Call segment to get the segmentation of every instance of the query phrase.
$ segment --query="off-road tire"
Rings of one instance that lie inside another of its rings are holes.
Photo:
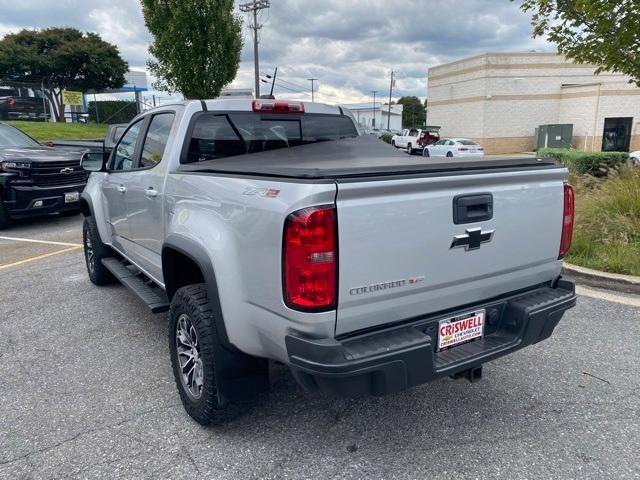
[[[116,280],[109,270],[102,264],[101,259],[113,256],[113,251],[101,241],[94,218],[90,216],[85,218],[83,224],[83,241],[85,261],[89,278],[96,285],[100,286],[114,283]]]
[[[10,226],[11,222],[9,215],[5,206],[4,207],[3,198],[1,194],[0,196],[0,230],[7,228]]]
[[[226,416],[225,408],[220,405],[215,370],[214,348],[217,332],[213,310],[208,300],[206,284],[196,284],[183,287],[177,290],[172,300],[169,313],[169,347],[175,382],[184,407],[188,414],[196,421],[202,425],[222,422]],[[177,332],[179,319],[186,314],[197,335],[197,344],[200,350],[199,357],[202,363],[202,385],[199,398],[195,398],[189,392],[182,379],[182,368],[178,357]]]

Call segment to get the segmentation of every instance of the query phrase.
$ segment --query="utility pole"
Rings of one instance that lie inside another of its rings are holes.
[[[310,78],[307,80],[311,81],[311,86],[312,100],[312,104],[314,101],[314,82],[318,80],[317,78]]]
[[[277,75],[278,67],[275,67],[272,83],[270,93],[270,98],[273,98],[273,92],[276,79]]]
[[[373,117],[372,128],[375,128],[376,126],[376,95],[378,91],[374,90],[373,92],[372,90],[373,96]]]
[[[255,97],[259,99],[260,95],[259,59],[258,46],[259,40],[258,33],[262,26],[258,24],[258,11],[265,9],[270,8],[270,0],[253,0],[250,2],[244,3],[239,5],[240,11],[247,13],[252,13],[253,17],[253,24],[249,26],[253,30],[254,48],[254,57],[255,79]]]
[[[391,74],[391,76],[389,94],[388,115],[387,130],[390,130],[390,123],[391,105],[392,93],[392,89],[394,85],[394,73],[392,69]]]

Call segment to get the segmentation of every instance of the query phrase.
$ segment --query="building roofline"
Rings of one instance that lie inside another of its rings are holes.
[[[561,56],[563,55],[556,52],[529,52],[522,51],[518,52],[486,52],[468,57],[467,57],[450,62],[437,65],[429,68],[428,70],[431,71],[464,63],[481,58],[492,57],[509,57],[532,56]]]

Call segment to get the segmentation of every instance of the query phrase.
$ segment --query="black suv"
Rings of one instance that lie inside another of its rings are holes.
[[[8,227],[11,219],[57,212],[68,214],[78,213],[80,208],[79,197],[87,182],[88,173],[80,167],[82,152],[62,150],[42,145],[21,131],[7,124],[0,122],[0,229]]]

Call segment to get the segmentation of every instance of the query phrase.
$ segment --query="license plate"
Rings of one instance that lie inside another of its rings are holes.
[[[478,310],[442,320],[440,320],[438,328],[438,351],[439,351],[465,343],[483,336],[485,320],[485,310]]]
[[[65,203],[69,203],[76,202],[79,200],[79,192],[75,191],[76,192],[68,192],[64,194],[64,197]]]

